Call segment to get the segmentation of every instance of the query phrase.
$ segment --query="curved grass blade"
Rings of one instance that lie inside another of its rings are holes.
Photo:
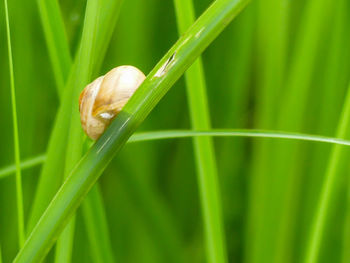
[[[10,77],[11,95],[12,113],[13,125],[14,147],[14,153],[16,169],[16,196],[17,202],[18,236],[19,246],[22,247],[24,243],[25,239],[24,217],[23,204],[22,177],[21,179],[20,151],[19,139],[18,130],[17,111],[16,102],[15,85],[13,63],[12,50],[11,39],[10,24],[9,19],[8,4],[7,0],[4,0],[4,5],[6,21],[7,42],[8,50],[8,54]]]
[[[211,137],[194,137],[193,144],[197,170],[197,174],[204,225],[204,231],[206,240],[207,258],[208,262],[213,262],[222,263],[227,262],[227,255],[220,197],[220,192],[213,143]],[[190,116],[192,128],[196,130],[206,130],[211,128],[204,72],[201,57],[199,57],[187,71],[185,74],[186,86]],[[192,25],[195,20],[194,8],[192,0],[174,0],[176,13],[178,30],[180,35],[184,34],[188,28]]]
[[[112,123],[106,131],[82,159],[60,189],[41,218],[17,256],[14,262],[30,262],[41,260],[46,254],[72,215],[115,154],[121,149],[128,139],[159,101],[176,81],[204,50],[245,6],[249,2],[246,0],[218,0],[213,3],[158,63],[124,108],[124,109]]]
[[[236,137],[251,138],[274,139],[281,139],[305,141],[323,143],[346,146],[350,146],[350,141],[342,139],[301,133],[292,133],[281,131],[246,129],[213,129],[208,131],[172,130],[157,131],[137,133],[130,137],[127,143],[146,142],[155,140],[178,139],[182,138],[203,137]],[[43,163],[47,156],[43,154],[28,159],[22,163],[21,169],[27,169]],[[0,179],[8,176],[16,172],[15,164],[13,164],[4,168],[0,169]]]
[[[226,137],[240,137],[253,138],[276,139],[281,139],[292,140],[305,141],[334,144],[337,145],[350,146],[350,140],[346,140],[337,138],[314,135],[307,134],[301,133],[293,133],[282,131],[263,130],[247,129],[213,129],[209,131],[200,131],[178,130],[161,131],[149,132],[135,133],[127,142],[140,142],[165,139],[184,138],[203,136]]]

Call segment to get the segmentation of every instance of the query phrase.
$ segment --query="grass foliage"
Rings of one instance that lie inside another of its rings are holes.
[[[37,0],[36,4],[20,0],[4,0],[4,8],[0,9],[0,86],[0,113],[2,146],[0,155],[0,262],[92,262],[193,262],[302,263],[350,262],[349,140],[350,102],[349,2],[345,0],[309,0],[305,1],[257,0],[249,3],[245,0],[148,0]],[[147,78],[118,117],[95,144],[85,137],[81,128],[77,103],[79,93],[87,83],[116,66],[125,64],[134,65],[146,73]]]

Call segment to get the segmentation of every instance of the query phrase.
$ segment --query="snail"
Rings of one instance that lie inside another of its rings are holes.
[[[87,85],[81,93],[79,99],[79,107],[81,122],[84,131],[91,139],[96,140],[101,136],[110,123],[119,113],[132,95],[145,79],[145,75],[138,69],[132,66],[120,66],[111,70],[105,75],[98,78],[91,83]]]

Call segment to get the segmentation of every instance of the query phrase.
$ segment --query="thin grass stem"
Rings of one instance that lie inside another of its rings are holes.
[[[227,256],[223,222],[222,216],[219,185],[216,165],[215,154],[212,139],[209,137],[194,137],[193,141],[195,160],[196,160],[198,183],[200,192],[200,196],[204,225],[204,229],[206,241],[207,255],[208,262],[213,262],[222,263],[227,262]],[[206,130],[211,128],[204,73],[202,62],[200,56],[187,71],[185,74],[188,102],[192,128],[198,130],[202,129]],[[188,28],[192,25],[195,20],[195,15],[192,0],[174,0],[179,35],[184,34]]]
[[[12,52],[11,37],[9,17],[8,6],[8,1],[4,0],[4,4],[6,21],[7,42],[8,48],[8,55],[10,76],[11,96],[12,111],[13,127],[14,145],[14,149],[16,172],[16,192],[17,206],[18,228],[18,238],[20,248],[24,245],[25,238],[24,219],[23,200],[22,179],[21,175],[20,152],[20,148],[18,130],[17,109],[16,104],[15,81],[14,76],[13,61]]]

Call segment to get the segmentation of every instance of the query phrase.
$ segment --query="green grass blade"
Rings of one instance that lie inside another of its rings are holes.
[[[220,130],[216,129],[206,131],[172,130],[167,130],[135,133],[128,141],[128,143],[140,142],[144,142],[156,140],[174,139],[198,137],[242,137],[247,138],[278,139],[282,139],[304,141],[323,143],[346,146],[350,146],[350,140],[345,140],[337,138],[314,135],[299,133],[292,133],[281,131],[246,129],[224,129]],[[47,155],[43,154],[26,160],[21,163],[21,169],[28,169],[41,164],[45,161]],[[4,168],[0,169],[0,178],[4,178],[16,172],[15,163]]]
[[[100,0],[88,0],[85,17],[82,37],[81,41],[82,45],[81,45],[77,60],[77,72],[80,73],[73,76],[73,84],[72,86],[73,90],[72,99],[70,103],[71,107],[70,111],[72,115],[70,119],[70,125],[67,147],[65,166],[65,175],[70,172],[83,153],[83,135],[80,123],[80,117],[78,109],[76,105],[80,93],[89,82],[91,80],[94,60],[93,59],[93,55],[97,32],[99,11],[101,7]]]
[[[64,23],[61,16],[59,6],[57,0],[38,0],[39,11],[44,31],[51,62],[53,68],[58,94],[61,98],[69,74],[69,70],[71,67],[72,61],[69,48],[68,41],[64,28]]]
[[[27,231],[30,232],[37,222],[53,196],[61,184],[64,165],[61,161],[65,154],[65,144],[60,144],[62,140],[67,140],[67,136],[68,124],[65,122],[66,116],[70,116],[65,106],[61,105],[59,112],[54,125],[47,149],[47,157],[41,172],[35,196],[28,221]],[[69,99],[69,93],[66,88],[65,93],[65,98]]]
[[[255,2],[257,11],[256,14],[257,42],[260,43],[255,56],[258,58],[256,62],[258,68],[257,71],[258,82],[257,80],[256,110],[255,127],[267,129],[274,129],[276,124],[276,117],[279,107],[279,100],[284,79],[286,63],[285,63],[287,40],[287,33],[289,10],[286,6],[288,5],[287,0],[259,0]],[[245,249],[245,257],[247,262],[264,262],[264,256],[270,243],[266,241],[266,235],[269,231],[266,227],[269,223],[265,219],[266,205],[270,204],[268,186],[271,173],[269,166],[274,163],[271,153],[271,144],[266,141],[257,141],[254,145],[252,172],[249,188],[249,202]]]
[[[273,148],[274,154],[272,158],[273,162],[269,168],[270,180],[264,185],[272,185],[268,190],[268,199],[264,204],[264,233],[261,245],[265,247],[262,249],[263,257],[258,258],[260,262],[293,262],[295,243],[293,243],[296,236],[296,225],[300,203],[301,180],[300,163],[300,145],[290,145],[285,142],[281,142]],[[285,90],[280,101],[280,110],[277,117],[277,129],[301,131],[304,123],[308,105],[308,101],[316,59],[318,43],[320,40],[327,21],[333,13],[335,2],[328,0],[313,0],[306,3],[303,16],[300,22],[300,31],[297,33],[294,51],[290,59],[291,60],[285,85]],[[279,176],[287,173],[287,176]]]
[[[320,136],[316,135],[312,135],[301,133],[293,133],[282,131],[263,130],[247,129],[213,129],[209,131],[200,131],[178,130],[160,131],[146,132],[142,132],[136,133],[128,139],[128,143],[135,142],[144,142],[154,140],[184,138],[203,136],[228,137],[236,137],[274,139],[281,139],[303,141],[315,142],[322,143],[327,143],[337,145],[350,146],[350,140],[346,140],[337,138]]]
[[[122,111],[106,131],[82,159],[62,186],[54,198],[27,240],[24,246],[18,254],[14,262],[33,262],[43,258],[72,215],[115,154],[120,150],[127,140],[174,83],[204,50],[239,12],[244,8],[248,1],[219,0],[214,2],[160,61],[132,97]]]
[[[54,1],[39,0],[38,3],[47,44],[49,49],[51,61],[53,65],[58,91],[61,98],[63,95],[62,87],[67,79],[72,64],[69,52],[68,42],[65,35],[63,22],[60,13],[58,3]],[[60,177],[56,176],[54,182],[48,175],[55,171],[61,174],[56,168],[64,165],[64,156],[65,152],[66,136],[62,133],[56,131],[62,128],[62,121],[56,121],[56,129],[50,141],[49,152],[51,157],[44,167],[36,197],[36,201],[33,207],[30,226],[31,228],[43,210],[60,183]],[[118,16],[122,1],[103,0],[101,6],[103,7],[104,15],[98,19],[100,29],[98,31],[99,36],[96,45],[96,53],[91,61],[95,61],[95,69],[97,72],[101,64],[110,39]],[[59,242],[56,257],[56,262],[67,262],[70,257],[74,227],[72,225],[65,233],[66,236],[62,238],[63,242]],[[106,230],[100,235],[108,235],[108,230],[99,228],[98,230]],[[100,205],[99,212],[104,210],[102,202]],[[98,225],[107,225],[106,222],[98,222]],[[48,187],[47,180],[49,180],[53,187]],[[107,246],[104,252],[111,254]],[[74,81],[71,78],[68,86]],[[101,215],[98,219],[104,218]],[[97,245],[101,246],[103,244],[99,243]],[[72,71],[77,70],[73,67]],[[42,200],[48,200],[43,202]]]
[[[348,163],[344,159],[345,155],[347,156],[344,148],[340,146],[334,146],[332,151],[323,185],[320,199],[317,211],[311,230],[310,240],[307,247],[305,262],[310,263],[314,263],[318,262],[319,254],[327,217],[330,211],[332,198],[339,183],[339,176],[341,173],[341,169]],[[342,115],[338,125],[337,138],[349,138],[350,126],[350,85],[343,109]]]
[[[208,262],[216,262],[220,263],[227,262],[227,256],[223,222],[222,216],[219,185],[216,165],[215,154],[212,139],[209,137],[197,137],[193,139],[194,152],[196,161],[198,181],[200,192],[200,197],[203,217],[207,251],[207,256]],[[200,56],[187,71],[185,74],[188,102],[191,120],[191,125],[193,129],[200,130],[210,129],[210,121],[203,66]],[[192,25],[195,20],[194,8],[191,0],[174,0],[179,34],[184,34],[188,28]]]
[[[110,263],[115,262],[114,257],[112,251],[106,217],[105,212],[102,206],[103,202],[98,184],[92,188],[82,205],[86,227],[88,230],[87,232],[89,240],[91,252],[95,262],[104,263]]]
[[[316,116],[312,114],[315,121],[312,125],[317,132],[326,136],[336,136],[336,130],[343,105],[348,83],[348,70],[349,52],[347,52],[349,44],[348,23],[346,0],[340,0],[336,7],[333,22],[329,25],[327,30],[328,34],[323,34],[323,39],[330,40],[324,44],[327,45],[327,56],[323,56],[323,51],[319,57],[325,57],[324,66],[317,70],[323,70],[325,73],[317,73],[317,83],[312,84],[320,92],[313,94],[312,100],[318,105],[322,105]],[[306,195],[303,196],[302,209],[299,213],[300,228],[296,226],[301,230],[298,234],[297,246],[297,250],[300,254],[299,258],[304,258],[309,238],[310,230],[316,213],[325,174],[331,151],[330,148],[320,144],[312,148],[312,152],[308,153],[313,159],[311,171],[307,172],[308,176],[303,179],[303,187]],[[327,227],[324,236],[325,245],[321,257],[324,262],[331,260],[338,261],[338,257],[333,256],[332,254],[341,256],[341,239],[339,238],[337,242],[328,241],[334,236],[342,236],[343,230],[334,231],[331,227]],[[332,222],[337,226],[343,217],[339,215],[339,210],[332,210],[331,214],[338,215]],[[339,205],[333,207],[339,207],[340,211],[344,211],[344,208],[340,208],[340,202]],[[343,190],[337,192],[343,192]]]
[[[77,69],[77,62],[75,61],[71,69],[65,69],[68,71],[70,70],[68,81],[62,99],[61,98],[62,103],[58,112],[50,139],[47,152],[47,159],[44,165],[41,173],[37,190],[28,223],[28,231],[31,231],[61,184],[66,150],[66,145],[69,126],[69,119],[66,117],[70,115],[72,96],[71,92],[73,83],[73,76],[79,73]],[[104,0],[103,4],[104,15],[99,17],[99,29],[97,33],[98,34],[95,46],[95,51],[93,55],[94,67],[93,71],[98,71],[99,69],[98,63],[103,58],[107,48],[107,43],[109,43],[116,21],[121,5],[122,1],[108,0]],[[59,11],[50,11],[54,13]],[[59,50],[56,48],[52,50]]]
[[[71,262],[72,254],[73,250],[75,227],[75,216],[73,216],[60,236],[58,240],[56,245],[55,256],[55,262],[59,262],[66,263]]]
[[[23,202],[22,180],[21,175],[20,154],[20,150],[18,130],[17,112],[16,101],[15,83],[14,76],[13,61],[12,52],[11,37],[9,17],[8,4],[7,0],[4,0],[4,5],[6,21],[7,42],[8,50],[8,54],[10,77],[11,95],[12,113],[13,125],[14,147],[14,153],[16,169],[16,194],[17,204],[18,236],[19,246],[22,247],[24,243],[25,239],[24,219]]]
[[[220,46],[216,46],[212,49],[212,59],[206,63],[206,70],[208,78],[208,87],[212,87],[209,96],[214,107],[211,107],[211,115],[215,126],[225,128],[241,128],[246,127],[247,122],[251,122],[250,109],[252,83],[255,78],[252,74],[252,67],[256,65],[253,59],[256,55],[255,50],[256,43],[255,38],[256,28],[255,21],[255,4],[252,4],[243,11],[224,33],[225,35],[216,41],[216,45],[222,42]],[[241,190],[246,187],[250,169],[245,169],[246,164],[245,160],[249,159],[250,155],[247,145],[251,143],[246,140],[241,139],[237,140],[221,140],[215,143],[216,155],[220,180],[220,187],[222,195],[222,207],[226,233],[227,252],[229,261],[240,261],[244,254],[244,242],[236,242],[238,236],[243,236],[246,232],[246,228],[242,225],[247,225],[245,216],[241,217],[239,214],[244,213],[245,205],[233,205],[232,200],[239,200],[246,199],[246,192]],[[210,72],[220,72],[220,78],[214,77]],[[237,154],[232,155],[233,152],[240,152]],[[212,80],[209,82],[210,75]]]
[[[96,44],[96,40],[99,11],[101,7],[101,1],[97,0],[88,0],[85,15],[84,24],[81,42],[82,44],[79,51],[77,61],[77,72],[80,72],[74,76],[71,106],[71,115],[69,127],[65,164],[64,179],[66,179],[70,172],[81,157],[83,152],[83,133],[80,124],[80,116],[76,102],[78,101],[80,92],[90,80],[92,76],[93,64],[93,55],[94,45]],[[73,217],[63,232],[57,243],[55,263],[68,263],[71,261],[71,257],[74,234],[74,229],[75,221]]]
[[[281,103],[281,112],[279,113],[278,126],[282,126],[294,128],[299,128],[303,119],[302,117],[307,106],[307,98],[312,76],[317,51],[316,47],[319,40],[324,26],[334,10],[334,2],[327,0],[313,0],[308,2],[306,8],[301,25],[300,31],[298,35],[295,50],[287,79],[287,84],[284,96],[287,99]]]
[[[21,170],[28,169],[43,163],[46,159],[46,155],[44,154],[43,154],[30,158],[29,158],[21,162],[21,167],[20,165]],[[7,176],[16,172],[16,164],[11,164],[13,165],[10,165],[1,169],[0,170],[0,179],[3,178],[7,177]]]
[[[113,33],[118,20],[121,8],[123,4],[124,0],[101,0],[101,9],[100,13],[104,15],[99,16],[97,36],[96,38],[95,49],[96,52],[93,55],[94,61],[95,61],[93,69],[93,75],[100,75],[99,72],[103,62],[108,47]]]

